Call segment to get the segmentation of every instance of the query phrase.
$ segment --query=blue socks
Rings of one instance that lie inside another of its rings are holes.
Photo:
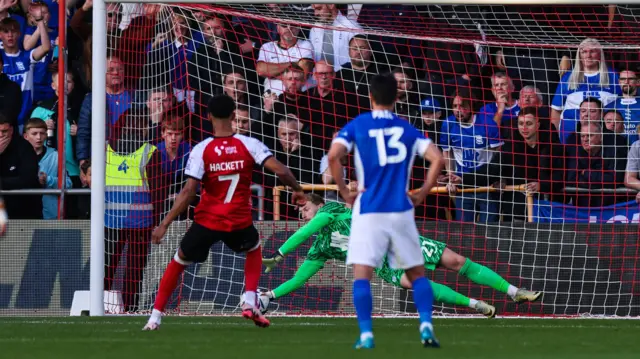
[[[372,299],[370,281],[366,279],[356,279],[353,284],[353,299],[361,334],[372,333]],[[432,305],[430,301],[430,309]],[[431,290],[429,286],[429,291]]]
[[[432,323],[433,294],[433,292],[430,284],[427,278],[422,277],[415,280],[412,284],[415,305],[419,314],[421,326],[425,323]],[[360,316],[358,311],[358,313],[358,319]]]

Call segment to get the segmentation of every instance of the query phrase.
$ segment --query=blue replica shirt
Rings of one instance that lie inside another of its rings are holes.
[[[48,34],[50,38],[51,49],[45,58],[41,61],[35,64],[34,73],[34,89],[47,95],[49,95],[42,98],[34,98],[34,102],[55,96],[53,89],[51,87],[52,77],[48,67],[52,62],[55,45],[55,41],[58,36],[58,32],[56,28],[53,28]],[[36,26],[27,26],[25,35],[33,36],[37,28]],[[41,41],[39,40],[34,48],[41,45]]]
[[[576,131],[577,123],[579,120],[579,107],[581,102],[585,99],[591,97],[598,98],[605,107],[616,99],[622,92],[618,84],[619,74],[610,68],[609,73],[609,84],[606,86],[600,86],[600,73],[584,74],[585,82],[579,84],[577,88],[572,90],[569,87],[568,80],[572,72],[567,73],[562,77],[552,101],[551,106],[554,110],[562,111],[560,126],[560,140],[564,144],[569,135]]]
[[[504,109],[503,113],[500,127],[512,129],[513,128],[517,129],[517,118],[520,111],[520,107],[517,102],[512,106]],[[490,123],[489,121],[495,122],[494,119],[495,114],[497,113],[498,107],[497,103],[489,103],[480,109],[476,116],[479,117],[483,117],[480,122],[483,123]]]
[[[186,141],[182,141],[178,146],[175,159],[171,160],[168,155],[165,140],[157,144],[157,149],[161,155],[162,161],[162,172],[165,174],[174,174],[173,179],[177,179],[181,176],[184,171],[185,166],[190,154],[191,148],[190,144]]]
[[[351,121],[340,131],[334,142],[342,144],[350,151],[354,151],[357,179],[360,190],[367,189],[358,196],[354,210],[356,214],[402,212],[410,210],[413,206],[407,194],[412,166],[416,155],[424,156],[431,142],[407,121],[400,118],[390,111],[375,111],[362,114]]]
[[[461,124],[453,114],[443,122],[439,142],[443,151],[450,151],[456,162],[456,172],[459,176],[464,173],[473,173],[480,167],[490,163],[496,152],[491,149],[501,146],[503,143],[500,138],[499,128],[492,118],[474,115],[473,121],[469,124]]]
[[[168,56],[170,63],[172,84],[173,88],[182,90],[187,89],[188,82],[187,69],[188,63],[192,62],[196,49],[205,43],[204,37],[201,32],[193,31],[192,34],[192,38],[184,44],[174,41],[165,40],[158,48],[163,52],[163,56]],[[153,51],[151,48],[151,44],[148,44],[147,52]]]
[[[624,98],[620,97],[606,107],[604,114],[609,110],[616,110],[622,114],[624,121],[625,134],[628,138],[630,144],[640,139],[638,135],[638,126],[640,126],[640,101],[636,98]]]
[[[22,126],[33,105],[33,91],[34,83],[33,78],[34,72],[34,68],[33,64],[38,63],[32,58],[33,50],[31,51],[20,51],[15,54],[8,54],[4,51],[0,51],[4,62],[3,71],[10,79],[20,85],[22,92],[22,101],[20,114],[18,118],[18,125]]]
[[[130,108],[132,101],[131,95],[125,90],[123,93],[114,95],[112,94],[108,94],[106,99],[108,111],[107,116],[110,124],[113,125],[116,123],[121,114],[123,114],[126,110]]]

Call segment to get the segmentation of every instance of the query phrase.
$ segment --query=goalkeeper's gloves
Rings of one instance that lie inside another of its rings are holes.
[[[282,261],[284,260],[284,256],[278,251],[273,257],[269,258],[263,258],[262,261],[266,268],[264,272],[264,273],[268,273],[274,268]]]

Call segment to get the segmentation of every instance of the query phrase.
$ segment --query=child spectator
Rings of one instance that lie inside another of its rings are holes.
[[[46,122],[38,118],[31,118],[26,122],[23,136],[33,147],[37,155],[39,162],[39,169],[38,178],[42,187],[50,189],[58,189],[58,152],[52,148],[45,146],[47,135],[47,127]],[[58,196],[54,195],[42,195],[43,219],[56,219],[58,212]],[[65,172],[65,188],[70,188],[72,185],[71,180]]]
[[[44,18],[40,17],[35,17],[34,19],[41,34],[40,37],[42,44],[34,49],[29,51],[21,51],[19,41],[21,34],[19,22],[12,18],[5,18],[0,21],[0,40],[2,40],[4,48],[0,52],[3,58],[3,72],[13,81],[19,84],[22,90],[22,99],[21,110],[18,120],[18,130],[21,132],[28,111],[30,110],[33,103],[33,90],[34,84],[33,80],[34,72],[34,67],[30,66],[40,61],[46,56],[50,49],[51,45],[48,34],[45,27]]]
[[[58,39],[58,28],[50,28],[51,17],[50,10],[46,3],[39,1],[34,1],[30,6],[27,17],[28,25],[26,29],[23,41],[23,47],[25,51],[29,51],[41,45],[41,32],[46,31],[51,44],[51,51],[39,62],[35,64],[33,79],[34,83],[33,96],[33,103],[54,98],[54,93],[51,87],[51,79],[48,72],[48,67],[52,61],[54,56],[57,56],[55,45]],[[41,31],[35,20],[41,17],[44,27]]]

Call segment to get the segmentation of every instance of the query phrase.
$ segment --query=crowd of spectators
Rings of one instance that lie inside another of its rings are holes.
[[[106,128],[91,128],[91,28],[92,0],[68,1],[66,101],[64,184],[66,188],[90,187],[91,132],[105,130],[108,139],[107,154],[115,168],[107,167],[107,217],[133,212],[117,189],[129,182],[134,171],[145,195],[135,199],[139,216],[151,215],[153,220],[111,223],[110,229],[150,229],[169,208],[184,181],[182,172],[192,146],[214,133],[207,119],[206,104],[210,96],[225,93],[237,101],[235,132],[262,140],[302,183],[332,185],[334,179],[323,158],[335,133],[351,119],[370,109],[368,84],[373,74],[391,72],[398,82],[396,112],[420,129],[440,147],[448,162],[438,182],[447,192],[432,196],[416,215],[429,218],[446,218],[448,208],[455,219],[472,222],[524,220],[526,211],[524,191],[540,198],[578,206],[601,206],[631,200],[635,195],[603,193],[597,190],[626,187],[638,191],[640,110],[636,62],[618,61],[620,54],[609,54],[596,38],[585,38],[575,51],[548,47],[490,46],[467,43],[386,37],[363,29],[385,26],[384,15],[401,14],[395,6],[314,4],[306,5],[265,4],[263,15],[278,22],[222,15],[217,12],[153,4],[107,4]],[[0,169],[3,190],[58,188],[58,99],[63,90],[58,85],[58,5],[57,1],[0,0],[0,62]],[[57,196],[14,195],[5,197],[10,218],[58,218]],[[88,196],[66,196],[65,219],[89,218]],[[265,188],[263,216],[267,220],[274,211],[270,188],[278,184],[275,178],[257,171],[253,182]],[[482,28],[488,20],[472,29],[462,24],[442,23],[470,37],[487,38]],[[288,219],[299,216],[284,196],[279,213]],[[415,187],[422,181],[428,164],[417,160],[414,171]],[[475,187],[493,187],[496,191],[463,191]],[[526,191],[503,190],[509,186],[525,185]],[[589,189],[590,193],[565,191],[565,187]],[[287,20],[292,12],[299,14],[300,24]],[[431,12],[423,10],[413,13],[427,18]],[[354,182],[355,174],[349,169],[345,175]],[[328,190],[327,199],[341,200]],[[142,243],[145,233],[131,240]],[[347,168],[353,168],[353,158],[348,158]]]

